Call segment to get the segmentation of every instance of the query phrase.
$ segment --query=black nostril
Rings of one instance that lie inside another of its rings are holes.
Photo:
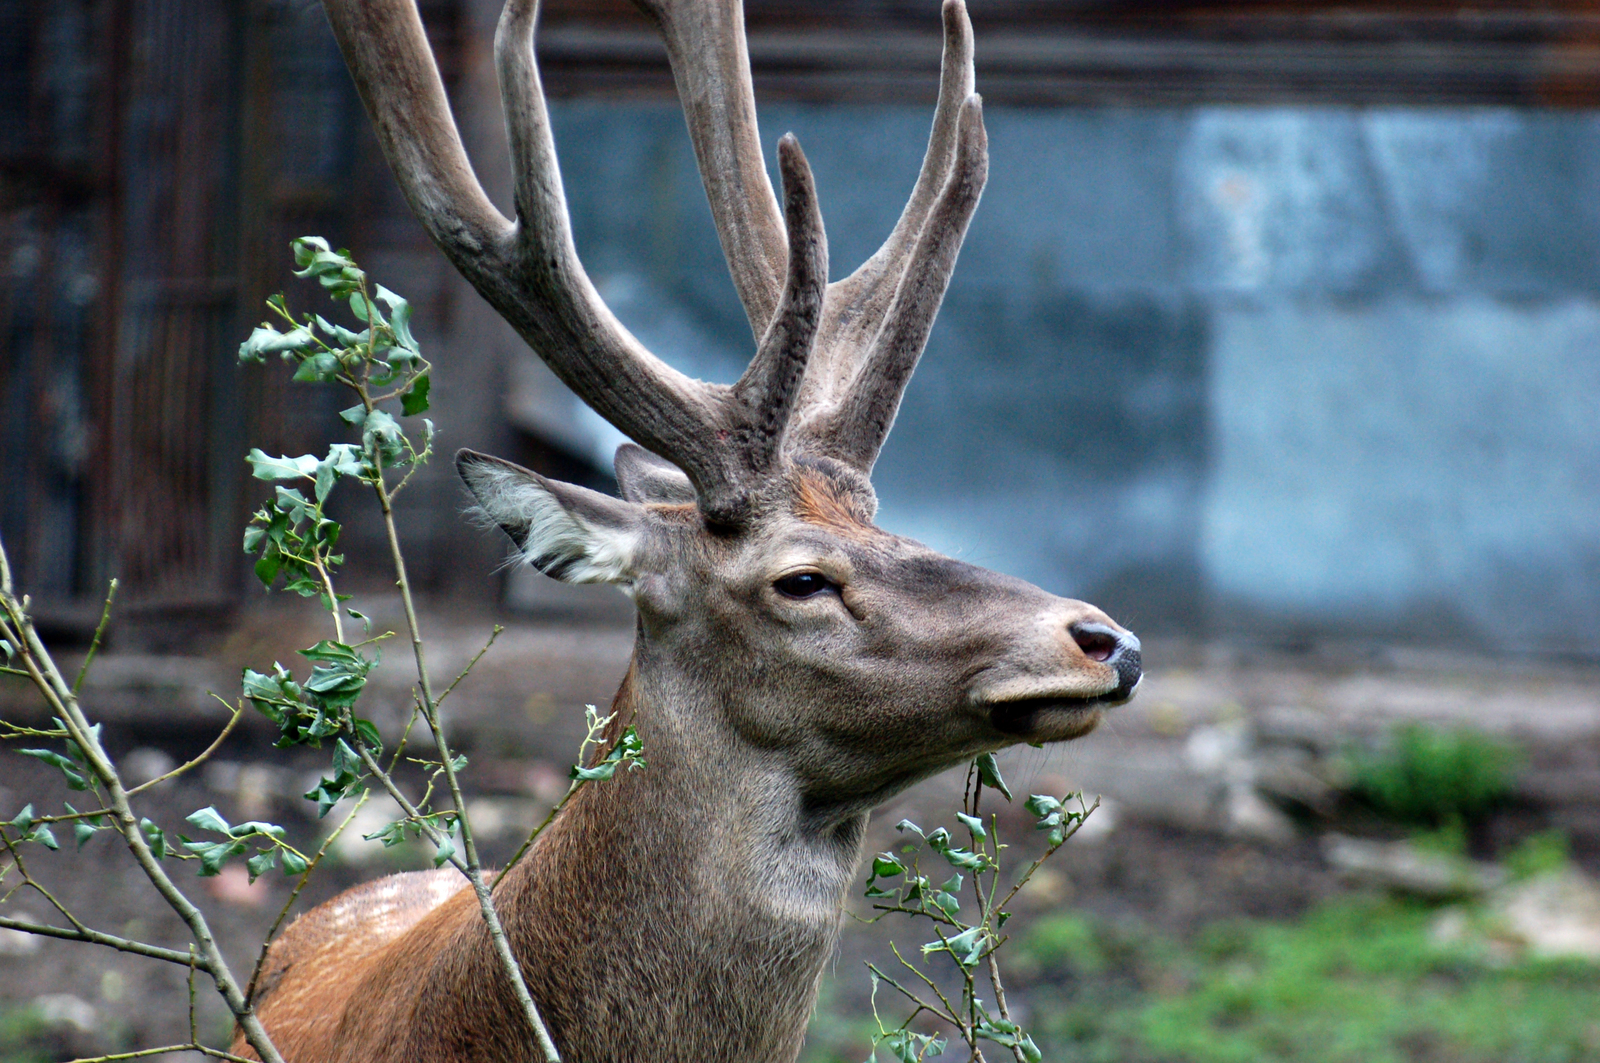
[[[1098,662],[1108,662],[1114,657],[1121,646],[1121,642],[1115,633],[1099,626],[1073,625],[1069,630],[1074,641],[1085,655]]]

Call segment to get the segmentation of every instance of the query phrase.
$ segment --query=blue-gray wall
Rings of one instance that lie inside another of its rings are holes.
[[[1597,654],[1600,643],[1600,125],[1589,113],[1316,109],[990,110],[991,179],[943,311],[876,475],[884,525],[969,559],[1096,602],[1142,629],[1302,637],[1342,636]],[[672,106],[563,103],[555,127],[581,250],[604,295],[644,342],[685,371],[727,381],[739,373],[752,344],[723,265],[678,112]],[[856,267],[891,228],[919,164],[929,117],[924,109],[771,107],[761,111],[765,141],[792,128],[805,146],[820,184],[836,277]]]

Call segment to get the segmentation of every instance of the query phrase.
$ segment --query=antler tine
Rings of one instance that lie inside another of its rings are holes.
[[[805,404],[839,398],[835,390],[847,383],[856,368],[850,358],[861,356],[882,324],[913,250],[949,174],[956,151],[958,122],[963,102],[974,93],[975,78],[973,34],[964,0],[944,0],[942,11],[944,38],[939,95],[925,156],[915,186],[892,232],[874,255],[849,276],[831,285],[818,347],[835,363],[818,369],[807,382]]]
[[[595,411],[637,442],[682,467],[711,511],[719,511],[737,491],[721,436],[726,434],[731,406],[728,388],[691,379],[654,357],[621,325],[600,298],[577,258],[546,108],[534,56],[533,40],[538,0],[508,0],[496,34],[496,55],[514,168],[514,192],[518,215],[509,269],[478,284],[479,289],[516,328],[561,379]]]
[[[644,446],[679,465],[695,485],[701,511],[715,523],[736,523],[744,516],[755,479],[768,471],[778,451],[813,344],[826,286],[828,254],[812,175],[797,142],[789,135],[780,144],[779,157],[785,185],[788,227],[786,280],[757,353],[740,381],[731,388],[692,380],[650,355],[615,318],[600,299],[577,259],[533,50],[537,0],[508,0],[496,37],[496,54],[515,170],[517,266],[523,291],[537,297],[500,310],[515,322],[527,320],[524,335],[557,374],[597,412]]]
[[[765,334],[778,303],[785,275],[787,254],[783,223],[765,164],[759,136],[741,0],[634,0],[635,4],[656,23],[666,47],[708,200],[732,279],[758,342]]]
[[[796,138],[790,132],[779,141],[778,155],[783,184],[788,242],[788,269],[782,299],[754,358],[732,390],[734,413],[742,425],[741,438],[735,448],[750,474],[759,475],[769,471],[779,451],[813,349],[827,286],[828,256],[825,233],[812,173]]]
[[[955,261],[986,181],[988,163],[986,134],[982,119],[981,97],[969,95],[959,111],[953,167],[909,256],[881,329],[837,404],[819,408],[819,416],[798,427],[803,436],[801,443],[869,474],[896,415],[902,395],[923,350],[954,267]]]
[[[362,2],[358,0],[326,0],[324,8],[385,154],[407,200],[435,243],[454,260],[488,254],[504,242],[512,227],[482,191],[462,145],[416,6],[409,2]]]

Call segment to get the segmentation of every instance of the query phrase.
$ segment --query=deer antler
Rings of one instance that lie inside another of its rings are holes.
[[[786,190],[788,238],[777,246],[789,265],[759,351],[744,376],[732,387],[695,381],[662,362],[636,340],[601,301],[576,254],[532,46],[538,0],[509,0],[502,14],[494,46],[514,167],[515,224],[499,214],[482,190],[462,148],[416,8],[407,0],[327,0],[327,12],[385,152],[409,203],[437,245],[478,291],[582,399],[625,434],[683,468],[695,485],[701,508],[711,520],[733,522],[741,518],[756,477],[772,466],[794,403],[819,323],[827,272],[826,245],[809,166],[793,137],[784,139],[779,154]]]
[[[893,231],[876,253],[847,278],[829,285],[816,346],[797,403],[799,413],[789,446],[826,454],[868,473],[897,412],[900,397],[925,344],[986,176],[986,142],[974,85],[973,36],[964,0],[943,0],[944,42],[939,97],[926,154],[914,189]],[[704,184],[731,273],[756,335],[762,334],[777,298],[783,237],[761,155],[740,0],[634,0],[656,22],[665,39]]]
[[[899,222],[881,249],[849,278],[828,286],[826,243],[810,168],[792,135],[781,140],[778,154],[785,192],[782,219],[761,157],[740,0],[635,0],[664,34],[715,221],[734,280],[760,345],[746,373],[731,387],[690,379],[649,353],[604,305],[577,257],[533,47],[539,0],[508,0],[496,31],[495,54],[514,168],[515,223],[503,217],[483,193],[460,141],[416,8],[410,0],[324,0],[331,24],[407,201],[446,256],[580,398],[629,437],[682,468],[694,485],[701,510],[713,521],[736,522],[784,449],[821,453],[869,473],[931,326],[987,170],[981,114],[973,88],[971,32],[962,0],[944,0],[945,53],[939,106],[921,174]]]

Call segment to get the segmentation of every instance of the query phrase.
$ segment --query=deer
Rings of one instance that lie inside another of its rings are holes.
[[[826,237],[811,169],[792,134],[777,142],[782,203],[769,180],[760,146],[741,0],[636,0],[663,38],[723,250],[756,343],[748,368],[731,386],[689,379],[643,348],[603,303],[577,257],[534,52],[538,0],[507,0],[494,49],[514,170],[514,220],[495,209],[472,173],[413,0],[325,0],[327,13],[388,160],[413,211],[447,258],[580,398],[632,440],[615,453],[617,497],[557,481],[498,458],[462,450],[455,464],[482,515],[509,537],[522,559],[555,580],[618,585],[636,606],[636,647],[612,706],[609,741],[635,726],[649,766],[582,789],[492,893],[514,955],[562,1057],[581,1063],[790,1063],[798,1057],[823,970],[835,947],[871,810],[920,780],[1005,746],[1075,740],[1132,697],[1142,678],[1140,641],[1097,608],[949,557],[877,527],[871,472],[927,338],[988,173],[987,141],[974,79],[972,30],[963,0],[944,0],[940,88],[925,158],[906,207],[883,246],[851,276],[829,283]],[[348,891],[302,916],[272,945],[255,1008],[289,1063],[501,1063],[541,1059],[466,883],[451,868],[391,876]]]

